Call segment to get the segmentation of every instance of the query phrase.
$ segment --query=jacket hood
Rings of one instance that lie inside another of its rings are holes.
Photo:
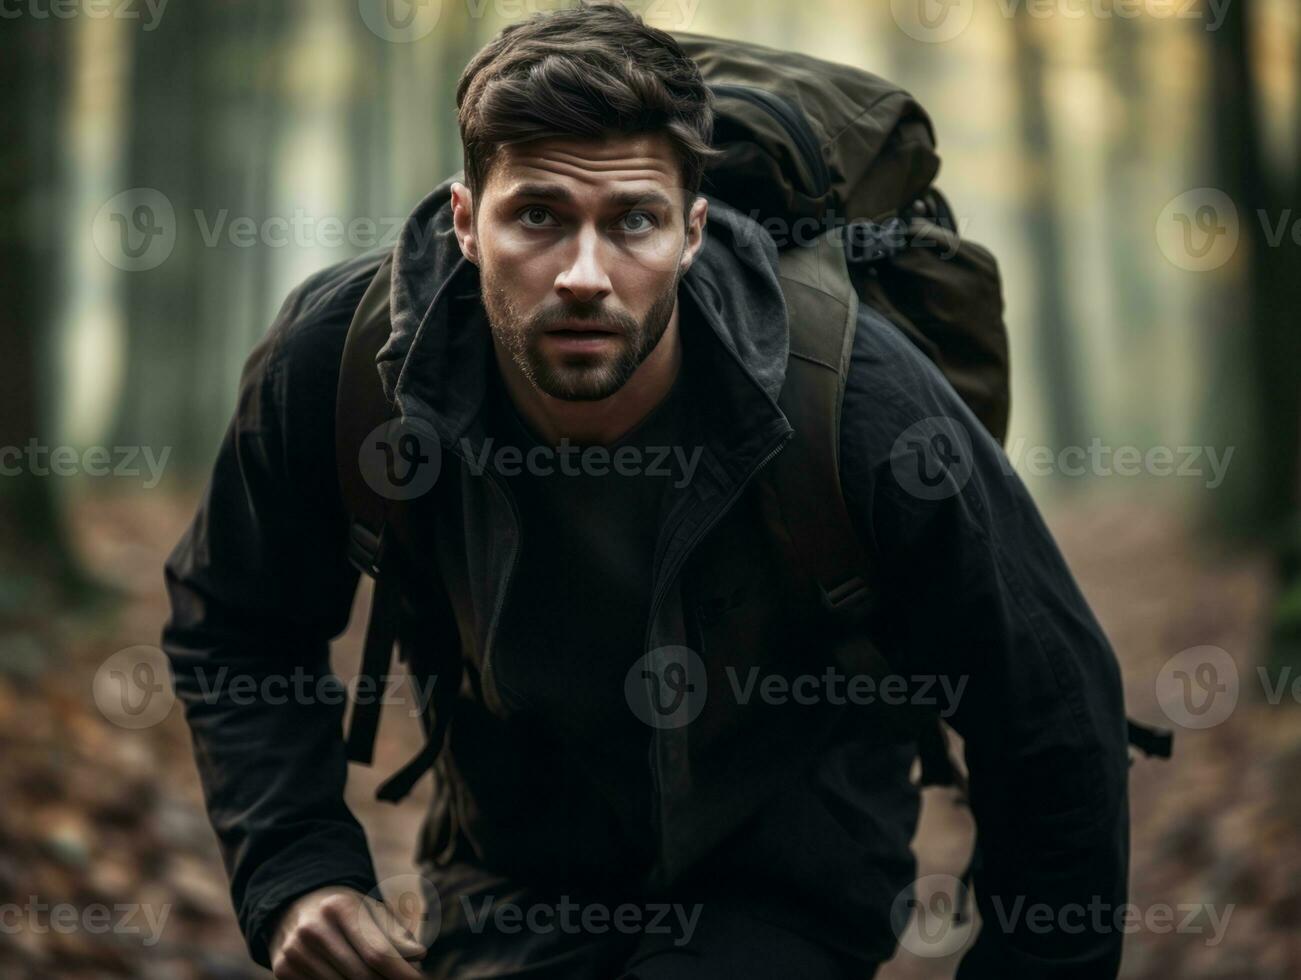
[[[491,348],[486,316],[479,298],[479,269],[462,256],[452,227],[451,185],[459,174],[438,186],[417,206],[405,224],[393,253],[390,300],[391,334],[376,359],[386,394],[404,415],[426,418],[447,444],[462,436],[477,416],[485,392],[485,371]],[[733,403],[725,414],[735,420],[750,420],[756,425],[781,414],[775,403],[784,381],[789,344],[786,306],[779,283],[777,249],[763,227],[711,196],[704,244],[681,283],[679,297],[693,304],[700,316],[680,319],[705,323],[718,344],[700,344],[719,361],[722,396]],[[684,346],[696,347],[684,334]]]

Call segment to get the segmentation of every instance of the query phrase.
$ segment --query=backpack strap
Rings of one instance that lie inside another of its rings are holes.
[[[366,482],[359,461],[365,439],[377,428],[396,416],[396,409],[387,399],[376,370],[375,357],[390,334],[389,296],[392,255],[383,261],[362,297],[353,317],[346,339],[339,374],[335,419],[336,467],[343,502],[349,517],[348,558],[359,570],[373,577],[378,573],[382,536],[387,514],[387,501]]]
[[[366,481],[361,462],[365,441],[386,423],[399,417],[395,406],[388,400],[376,367],[376,357],[391,333],[389,302],[392,254],[383,261],[358,305],[348,331],[341,362],[335,416],[336,468],[343,502],[349,518],[347,554],[352,565],[375,581],[359,676],[368,682],[367,691],[381,691],[383,675],[389,670],[403,612],[398,557],[393,538],[404,526],[404,505],[379,493]],[[459,686],[460,654],[439,650],[439,679],[434,726],[426,725],[427,742],[416,757],[378,788],[377,799],[395,803],[407,794],[421,774],[432,766],[443,741]],[[372,697],[355,700],[345,744],[348,761],[371,764],[383,699]]]
[[[839,478],[840,415],[857,322],[859,298],[850,278],[843,251],[828,234],[809,247],[788,249],[779,254],[779,277],[788,308],[790,351],[780,405],[796,433],[769,470],[769,478],[797,566],[815,587],[824,611],[835,621],[858,634],[843,648],[846,669],[886,674],[888,661],[863,633],[874,610],[874,592],[869,581],[874,570],[854,528]],[[962,785],[961,769],[952,758],[944,731],[936,719],[930,719],[916,727],[923,785]]]
[[[801,570],[817,587],[826,610],[837,615],[862,608],[871,598],[866,578],[868,563],[855,534],[845,532],[851,527],[850,514],[840,491],[839,468],[840,415],[859,302],[843,258],[828,235],[811,246],[786,250],[779,254],[779,278],[788,309],[790,345],[786,379],[778,402],[796,432],[769,470],[769,481],[776,491],[779,506]]]
[[[366,483],[359,461],[366,437],[396,415],[385,394],[375,368],[375,355],[389,334],[388,298],[391,254],[380,266],[357,307],[346,338],[340,370],[335,418],[336,464],[341,495],[349,517],[348,538],[348,559],[360,571],[376,581],[364,645],[361,674],[374,682],[388,669],[396,634],[396,594],[391,576],[381,574],[383,540],[389,502]],[[370,765],[379,718],[379,698],[369,698],[354,702],[347,738],[347,759]]]
[[[781,284],[788,309],[790,348],[786,379],[778,402],[796,432],[784,452],[775,459],[767,474],[797,567],[815,584],[825,611],[836,621],[861,630],[873,614],[872,563],[860,545],[844,498],[839,473],[840,416],[857,323],[858,297],[851,280],[843,251],[826,235],[811,246],[784,250],[779,255]],[[938,716],[916,727],[922,771],[920,785],[955,786],[965,794],[965,774],[952,753]],[[1128,743],[1145,755],[1167,758],[1171,755],[1173,734],[1129,719]],[[852,649],[857,659],[849,662],[853,670],[885,671],[887,662],[875,646],[862,637]]]

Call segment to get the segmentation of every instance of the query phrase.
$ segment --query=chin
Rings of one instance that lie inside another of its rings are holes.
[[[623,386],[614,376],[613,364],[607,361],[586,367],[546,365],[534,374],[535,384],[545,394],[558,399],[577,402],[598,401],[609,397]]]

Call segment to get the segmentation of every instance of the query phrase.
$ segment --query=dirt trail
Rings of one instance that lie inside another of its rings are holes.
[[[156,645],[165,610],[160,562],[190,516],[191,500],[152,498],[88,501],[74,512],[87,563],[128,597],[112,614],[78,618],[37,616],[1,635],[10,672],[0,675],[0,899],[21,905],[23,929],[0,928],[0,975],[7,977],[239,978],[270,975],[249,966],[231,914],[220,860],[202,809],[197,779],[179,706],[156,726],[131,732],[108,722],[91,696],[92,679],[109,654],[139,644]],[[1219,646],[1235,658],[1242,684],[1238,707],[1226,721],[1205,731],[1182,731],[1173,763],[1140,762],[1133,771],[1133,861],[1131,899],[1148,921],[1127,940],[1125,978],[1283,980],[1301,977],[1301,778],[1301,709],[1288,694],[1279,705],[1268,704],[1253,659],[1269,594],[1266,567],[1257,557],[1213,554],[1170,512],[1095,502],[1048,511],[1048,519],[1122,661],[1130,713],[1163,722],[1154,680],[1169,657],[1190,647]],[[420,747],[419,723],[401,708],[386,711],[374,769],[354,768],[347,797],[365,825],[381,877],[407,873],[429,781],[399,808],[373,802],[374,787]],[[917,846],[924,874],[958,872],[970,846],[970,821],[945,793],[930,791]],[[917,957],[905,951],[881,974],[890,980],[951,977],[956,958]],[[356,666],[364,596],[360,596],[350,631],[336,647],[335,668],[346,678]],[[52,910],[29,909],[33,899],[75,918],[79,926],[60,928]],[[154,930],[144,914],[166,907],[169,917]],[[107,931],[88,912],[106,907]],[[1202,917],[1175,931],[1193,907]],[[1170,906],[1172,924],[1153,914]]]

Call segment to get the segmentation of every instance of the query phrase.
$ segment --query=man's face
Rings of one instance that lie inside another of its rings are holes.
[[[657,134],[599,140],[552,139],[503,147],[478,200],[470,203],[468,189],[455,185],[457,233],[464,253],[479,266],[483,299],[495,343],[537,389],[552,397],[572,401],[597,401],[618,392],[659,343],[676,310],[678,283],[700,247],[707,203],[697,197],[686,216],[677,158],[667,137]]]

